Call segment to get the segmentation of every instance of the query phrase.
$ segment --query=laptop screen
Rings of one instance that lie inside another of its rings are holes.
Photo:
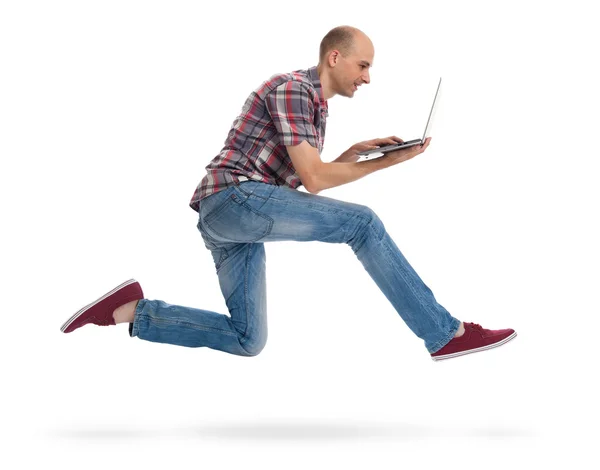
[[[422,141],[424,142],[426,138],[430,136],[431,129],[435,114],[435,110],[437,109],[437,104],[439,101],[439,97],[442,78],[440,78],[432,106],[423,136]]]

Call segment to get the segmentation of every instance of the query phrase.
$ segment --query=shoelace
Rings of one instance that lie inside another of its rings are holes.
[[[481,325],[475,323],[469,322],[469,323],[472,327],[472,328],[480,330],[482,333],[483,331],[483,327],[481,327]]]

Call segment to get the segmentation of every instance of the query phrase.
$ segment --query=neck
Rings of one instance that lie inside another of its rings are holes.
[[[330,81],[328,76],[324,69],[323,64],[318,64],[317,70],[321,84],[323,95],[324,100],[326,101],[336,95],[332,90],[330,85]]]

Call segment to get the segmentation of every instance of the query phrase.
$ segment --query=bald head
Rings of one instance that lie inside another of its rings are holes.
[[[320,44],[319,59],[319,63],[323,63],[327,61],[327,56],[334,50],[338,50],[343,56],[347,57],[353,54],[356,50],[358,45],[369,45],[373,47],[372,42],[365,33],[354,27],[345,25],[336,27],[329,31],[323,38]]]

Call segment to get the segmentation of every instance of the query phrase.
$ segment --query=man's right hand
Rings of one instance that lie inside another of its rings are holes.
[[[389,152],[380,158],[385,158],[392,162],[392,165],[403,162],[412,158],[424,152],[427,148],[431,140],[431,137],[428,137],[422,145],[417,145],[410,147]]]

